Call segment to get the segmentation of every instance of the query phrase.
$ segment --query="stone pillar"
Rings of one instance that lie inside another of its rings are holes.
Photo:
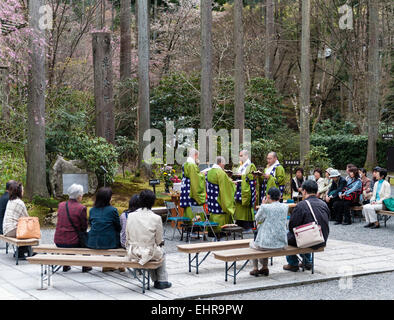
[[[8,122],[10,119],[10,110],[8,104],[9,89],[8,80],[8,67],[6,66],[0,66],[0,104],[2,108],[1,116],[3,120]]]
[[[96,114],[96,136],[105,138],[110,143],[114,144],[115,140],[115,126],[113,108],[114,108],[113,93],[113,79],[112,60],[111,37],[111,32],[96,32],[92,34],[93,50],[94,78],[94,90]]]

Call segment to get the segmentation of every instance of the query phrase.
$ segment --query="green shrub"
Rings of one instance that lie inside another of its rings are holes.
[[[316,146],[325,146],[327,149],[328,158],[332,160],[333,167],[337,169],[346,169],[346,164],[352,163],[358,167],[363,167],[365,163],[367,151],[368,137],[360,135],[348,135],[342,134],[340,135],[312,135],[311,140],[311,145]],[[377,145],[377,155],[378,165],[384,167],[386,166],[387,149],[393,143],[390,141],[386,141],[378,138]]]
[[[38,196],[34,196],[32,200],[33,205],[37,205],[42,207],[46,207],[50,209],[50,212],[53,212],[53,210],[58,208],[59,202],[59,201],[52,198],[43,198]]]
[[[7,181],[11,180],[15,180],[21,182],[25,185],[26,178],[26,174],[25,170],[26,166],[23,149],[23,145],[9,144],[1,143],[0,146],[0,194],[3,194],[5,191],[5,186]]]
[[[328,155],[328,151],[327,147],[323,146],[313,146],[312,144],[311,149],[307,155],[306,154],[305,161],[306,165],[304,165],[305,174],[308,175],[310,172],[312,175],[314,168],[319,168],[323,170],[323,171],[330,167],[332,167],[332,162]]]

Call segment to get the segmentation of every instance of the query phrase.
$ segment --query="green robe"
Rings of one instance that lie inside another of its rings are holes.
[[[242,202],[235,201],[235,220],[254,221],[254,209],[251,205],[251,193],[250,184],[246,181],[246,177],[253,181],[254,177],[251,173],[252,171],[256,171],[256,167],[252,162],[246,169],[245,174],[242,175],[241,190],[241,196]]]
[[[206,201],[206,191],[205,174],[201,173],[197,165],[193,163],[187,162],[184,165],[184,175],[190,179],[190,191],[189,196],[197,202],[197,204],[202,206]],[[190,207],[185,208],[183,216],[188,218],[193,219],[194,216]],[[201,214],[201,219],[205,221],[203,214]]]
[[[210,221],[219,223],[219,227],[215,228],[214,227],[214,231],[220,231],[220,227],[224,225],[233,223],[233,219],[235,211],[235,204],[234,195],[236,190],[236,186],[233,182],[223,170],[218,168],[214,168],[209,170],[207,174],[207,178],[208,182],[218,185],[219,189],[219,193],[217,201],[221,208],[224,213],[220,214],[210,213]]]
[[[271,175],[270,176],[267,182],[266,191],[266,195],[270,188],[274,187],[279,189],[280,186],[284,186],[285,184],[285,171],[282,165],[279,165],[275,170],[275,177]],[[259,178],[259,196],[261,193],[264,180],[264,176],[260,177]]]

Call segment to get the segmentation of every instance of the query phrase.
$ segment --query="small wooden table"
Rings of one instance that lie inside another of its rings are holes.
[[[241,239],[243,239],[243,234],[244,228],[243,228],[239,226],[231,226],[229,227],[224,227],[220,230],[225,233],[226,233],[227,239],[228,241],[229,237],[229,233],[231,236],[231,232],[233,235],[233,239],[236,240],[236,233],[239,233],[241,235]]]

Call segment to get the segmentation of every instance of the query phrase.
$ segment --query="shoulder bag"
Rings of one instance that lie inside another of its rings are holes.
[[[88,237],[88,233],[86,232],[79,231],[75,226],[72,221],[70,217],[68,206],[68,200],[66,203],[66,210],[69,221],[72,227],[73,227],[76,232],[78,236],[79,242],[79,246],[82,247],[87,247]]]

